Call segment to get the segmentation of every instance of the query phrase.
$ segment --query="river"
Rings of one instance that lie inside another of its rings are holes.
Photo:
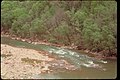
[[[106,60],[106,61],[95,59],[94,57],[90,57],[90,56],[91,55],[87,54],[77,51],[71,50],[58,47],[53,46],[43,45],[38,44],[36,45],[25,42],[20,41],[18,40],[14,40],[10,38],[6,37],[1,37],[1,42],[2,44],[6,44],[17,47],[21,47],[33,49],[38,50],[43,50],[48,51],[51,55],[56,56],[62,59],[64,59],[70,63],[76,66],[78,68],[75,70],[63,70],[59,69],[54,72],[49,74],[47,73],[42,74],[42,73],[38,75],[32,75],[36,78],[49,79],[47,78],[52,79],[112,79],[117,77],[117,61],[115,60]]]

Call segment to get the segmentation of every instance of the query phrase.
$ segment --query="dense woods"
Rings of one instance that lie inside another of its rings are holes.
[[[112,55],[116,56],[117,54],[117,3],[114,1],[2,1],[1,4],[1,30],[5,33],[9,33],[10,35],[14,35],[18,36],[22,38],[27,38],[35,40],[35,39],[42,40],[46,40],[52,43],[68,45],[75,46],[79,46],[76,48],[83,49],[87,49],[94,52],[99,52],[99,54],[102,54],[106,56],[112,56]]]

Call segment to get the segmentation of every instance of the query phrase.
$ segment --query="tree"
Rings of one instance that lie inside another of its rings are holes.
[[[2,1],[1,6],[1,25],[2,31],[7,32],[11,33],[9,34],[14,34],[21,37],[26,38],[33,38],[33,40],[37,39],[41,39],[41,40],[45,39],[51,42],[56,43],[61,43],[67,45],[75,44],[77,46],[81,46],[92,51],[96,51],[99,52],[103,51],[107,51],[106,55],[110,56],[114,53],[117,54],[116,50],[117,48],[117,3],[114,1],[26,1],[22,1],[16,0],[18,1]]]

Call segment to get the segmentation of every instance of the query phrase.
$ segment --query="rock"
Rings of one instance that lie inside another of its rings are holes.
[[[101,70],[106,71],[105,67],[104,69]]]
[[[76,69],[74,65],[69,65],[65,67],[67,68],[65,69],[71,70],[75,70]]]
[[[25,39],[22,39],[23,42],[25,42]]]
[[[28,41],[28,43],[33,43],[30,41]]]
[[[13,37],[11,38],[15,40],[15,38]]]
[[[45,66],[43,66],[45,67],[41,69],[42,71],[42,72],[50,70],[47,65]]]
[[[5,64],[9,64],[9,62],[5,62]]]
[[[35,42],[34,42],[35,45],[39,43]]]
[[[7,55],[5,54],[9,54],[11,53],[12,55],[12,56],[3,60],[2,61],[1,66],[1,70],[2,74],[7,73],[4,77],[3,79],[14,79],[18,78],[16,79],[20,78],[18,79],[22,78],[22,77],[27,75],[27,78],[31,77],[31,75],[38,73],[44,72],[48,71],[49,74],[50,72],[49,66],[51,66],[44,61],[48,61],[52,58],[49,59],[48,55],[47,58],[44,54],[43,56],[43,53],[47,54],[47,52],[42,51],[41,50],[39,54],[38,51],[30,49],[18,48],[7,45],[1,44],[1,53]],[[26,62],[25,64],[21,59],[25,58],[26,60],[27,56],[30,60],[37,60],[35,59],[40,60],[42,61],[42,65],[41,63],[32,63],[36,66],[33,66],[30,64]],[[42,70],[41,67],[41,66],[43,66]],[[10,53],[9,52],[10,50]]]
[[[79,50],[83,49],[82,48],[82,46],[77,46],[76,48]]]

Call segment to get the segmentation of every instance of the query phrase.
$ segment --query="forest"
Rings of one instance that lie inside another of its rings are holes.
[[[1,4],[1,32],[7,33],[11,35],[15,35],[20,37],[23,38],[27,38],[33,40],[45,40],[51,43],[59,44],[63,44],[66,46],[77,46],[77,49],[84,50],[89,50],[93,52],[96,52],[105,56],[117,56],[117,2],[115,1],[64,1],[60,0],[54,1],[50,1],[46,0],[42,1],[21,1],[17,0],[15,1],[2,1]]]

